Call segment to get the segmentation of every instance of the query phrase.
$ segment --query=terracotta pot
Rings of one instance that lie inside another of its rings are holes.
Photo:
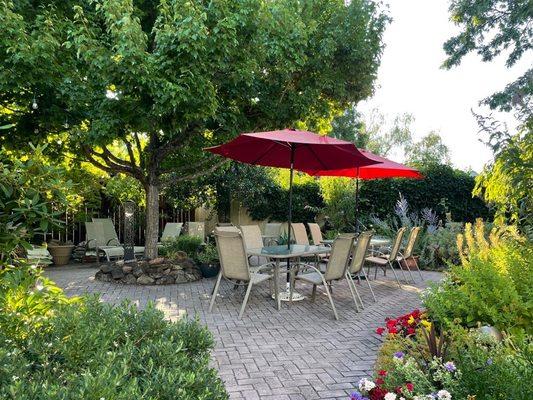
[[[413,256],[406,259],[401,260],[400,263],[402,269],[411,270],[417,270],[416,265],[418,261],[419,257],[417,256]]]
[[[52,257],[54,264],[58,266],[65,265],[69,263],[75,245],[49,245],[47,249],[50,253]]]

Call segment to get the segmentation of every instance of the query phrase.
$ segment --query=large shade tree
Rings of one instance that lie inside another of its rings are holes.
[[[0,2],[0,125],[15,124],[8,134],[0,133],[3,146],[20,146],[57,135],[55,143],[111,174],[121,173],[137,178],[146,192],[146,257],[151,258],[157,255],[159,193],[162,187],[183,183],[213,170],[219,161],[205,155],[201,147],[222,142],[241,132],[277,128],[328,118],[336,111],[371,95],[382,50],[381,38],[387,18],[373,0],[354,0],[347,6],[343,0],[228,0],[206,1],[167,0],[132,0]]]

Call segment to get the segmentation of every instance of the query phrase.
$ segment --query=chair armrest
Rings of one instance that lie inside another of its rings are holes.
[[[116,239],[114,238],[107,241],[106,245],[113,245],[120,246],[120,242]],[[115,242],[115,244],[112,244],[112,242]]]
[[[303,263],[296,263],[294,268],[300,271],[300,266],[303,266],[302,270],[304,271],[308,269],[311,269],[318,273],[322,274],[322,273],[319,269],[312,265]]]
[[[254,273],[257,273],[262,270],[274,267],[276,263],[270,262],[263,264],[257,267]]]
[[[97,243],[96,239],[91,239],[87,241],[86,240],[85,248],[86,246],[86,250],[92,249],[94,248],[98,248],[98,241]],[[95,242],[94,247],[92,247],[91,242]]]

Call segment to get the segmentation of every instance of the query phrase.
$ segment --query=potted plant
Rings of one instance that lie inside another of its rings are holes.
[[[60,266],[68,264],[71,258],[73,250],[75,246],[70,242],[62,242],[55,240],[51,240],[48,244],[47,248],[52,257],[52,259],[55,265]]]
[[[220,270],[220,266],[218,252],[215,246],[209,243],[205,245],[201,251],[197,254],[196,258],[200,268],[203,278],[210,278],[216,276]]]

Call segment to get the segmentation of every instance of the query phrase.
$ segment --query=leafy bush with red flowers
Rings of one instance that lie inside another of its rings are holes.
[[[380,327],[376,329],[376,334],[383,335],[386,331],[388,334],[399,335],[406,337],[416,335],[416,329],[421,325],[428,327],[430,324],[425,313],[417,309],[416,310],[396,318],[385,318],[386,326],[384,327]]]

